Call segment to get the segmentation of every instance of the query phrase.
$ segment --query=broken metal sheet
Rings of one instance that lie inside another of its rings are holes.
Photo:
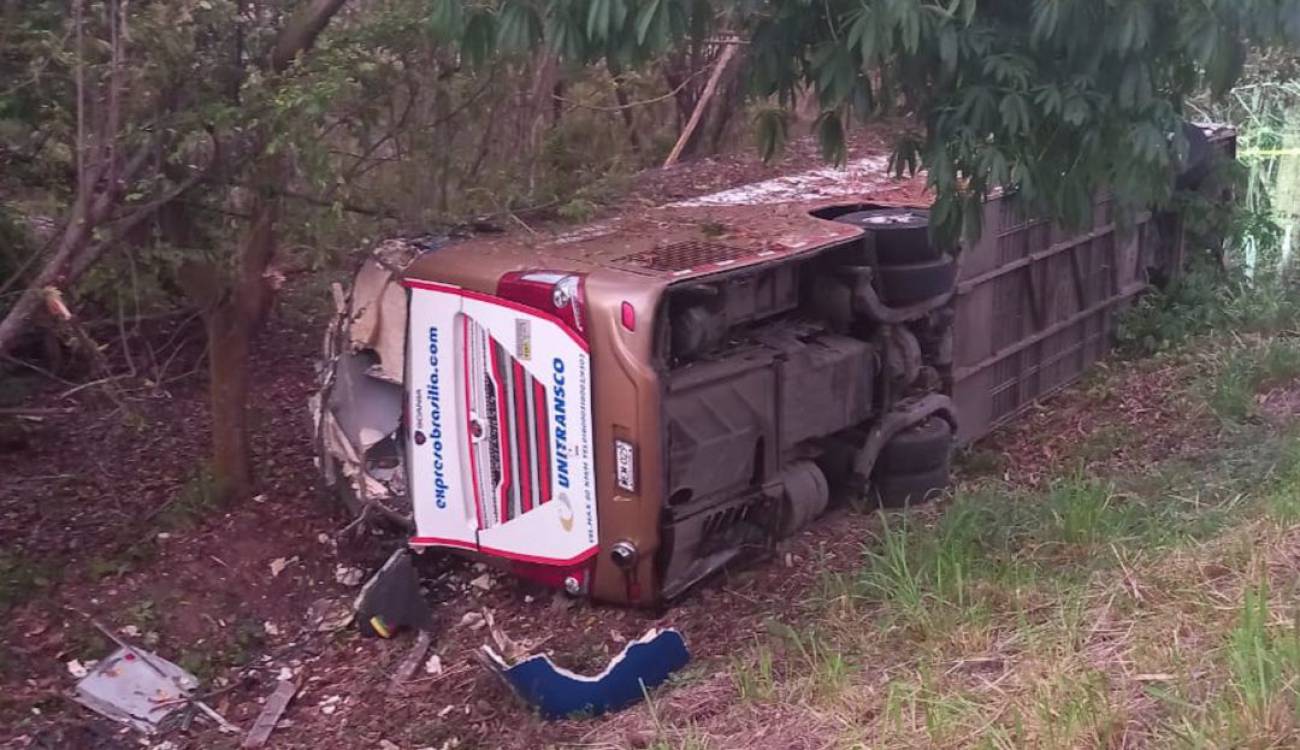
[[[406,291],[400,282],[400,273],[420,255],[437,249],[448,242],[450,238],[428,235],[420,237],[387,240],[377,245],[354,279],[351,290],[351,309],[347,324],[350,347],[353,352],[372,351],[379,360],[367,371],[371,376],[400,385],[404,374],[404,338],[406,330],[407,300]]]
[[[379,362],[367,372],[372,376],[401,386],[404,373],[404,364],[407,306],[407,292],[395,278],[385,286],[378,304],[380,321],[379,329],[373,338],[371,347],[379,358]]]
[[[403,371],[404,347],[403,339],[406,327],[406,293],[393,272],[373,259],[363,265],[355,278],[352,289],[350,323],[348,327],[348,338],[352,352],[371,351],[378,357],[371,370],[371,375],[393,383],[401,383]]]
[[[362,354],[345,354],[339,357],[335,372],[335,382],[328,399],[328,410],[334,416],[348,441],[358,453],[364,453],[398,430],[402,413],[403,395],[402,387],[368,376],[367,369],[371,366],[373,357]]]
[[[357,625],[363,635],[388,638],[405,628],[426,632],[432,629],[432,612],[421,591],[409,549],[399,548],[364,586],[356,599],[355,608]]]
[[[594,676],[579,675],[554,664],[548,655],[536,655],[510,666],[492,647],[481,647],[484,663],[506,683],[523,701],[536,708],[544,718],[558,719],[577,714],[594,716],[622,708],[644,698],[647,691],[666,681],[670,675],[688,663],[690,656],[683,638],[677,630],[652,630],[632,642],[600,673]]]
[[[354,277],[350,293],[351,297],[349,331],[349,341],[354,351],[372,348],[380,326],[381,299],[384,289],[392,278],[392,272],[378,263],[373,258],[366,261]]]
[[[387,502],[406,497],[405,474],[396,435],[401,420],[407,304],[406,291],[400,282],[401,271],[416,258],[445,244],[449,238],[430,236],[388,240],[377,245],[354,278],[347,296],[338,284],[332,289],[337,314],[324,339],[324,356],[318,367],[320,391],[309,400],[319,453],[318,462],[327,486],[336,486],[340,480],[346,480],[354,512],[369,504],[378,504],[396,520],[410,513]]]
[[[198,679],[180,667],[152,653],[123,645],[98,663],[77,685],[73,696],[76,701],[105,717],[145,733],[153,733],[167,716],[187,703],[187,699],[198,686]]]

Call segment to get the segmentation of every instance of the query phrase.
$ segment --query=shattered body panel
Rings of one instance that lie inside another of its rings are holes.
[[[407,293],[400,281],[403,269],[422,253],[440,244],[438,240],[389,240],[379,244],[363,263],[347,293],[338,285],[334,286],[335,316],[326,332],[322,361],[318,369],[320,391],[310,401],[319,465],[327,491],[339,495],[355,514],[369,507],[388,519],[409,526],[413,521],[402,462],[399,431],[404,394]]]

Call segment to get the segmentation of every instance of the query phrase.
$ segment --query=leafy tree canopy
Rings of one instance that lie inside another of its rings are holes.
[[[546,46],[561,57],[579,64],[607,57],[627,66],[645,61],[683,41],[726,37],[747,45],[746,75],[752,96],[778,105],[758,116],[760,147],[766,157],[777,151],[786,131],[784,111],[801,91],[814,91],[822,112],[816,128],[828,160],[844,160],[846,123],[891,110],[909,113],[919,128],[900,139],[893,158],[897,171],[924,167],[937,198],[933,217],[940,235],[978,234],[979,202],[996,188],[1016,189],[1031,209],[1076,224],[1088,220],[1091,191],[1105,184],[1127,206],[1158,204],[1169,198],[1179,151],[1186,148],[1180,129],[1184,99],[1206,88],[1221,95],[1237,81],[1250,48],[1300,42],[1300,0],[433,0],[428,22],[435,36],[455,44],[470,63]]]

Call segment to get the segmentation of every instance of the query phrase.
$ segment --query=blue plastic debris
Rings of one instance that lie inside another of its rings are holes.
[[[643,698],[646,691],[659,685],[689,661],[690,656],[683,638],[677,630],[652,630],[632,642],[600,673],[594,676],[580,675],[558,666],[545,654],[532,656],[511,666],[489,646],[482,647],[486,663],[523,701],[536,708],[545,719],[557,719],[579,714],[594,716],[622,708]]]

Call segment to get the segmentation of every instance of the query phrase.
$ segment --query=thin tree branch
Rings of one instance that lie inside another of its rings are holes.
[[[280,73],[288,69],[298,55],[310,49],[332,19],[348,0],[312,0],[308,5],[295,14],[281,31],[277,39],[269,60],[270,67],[273,72]]]
[[[690,117],[677,142],[663,164],[664,167],[671,167],[676,163],[699,123],[710,101],[724,70],[737,51],[737,46],[728,44],[719,56],[712,72]]]

